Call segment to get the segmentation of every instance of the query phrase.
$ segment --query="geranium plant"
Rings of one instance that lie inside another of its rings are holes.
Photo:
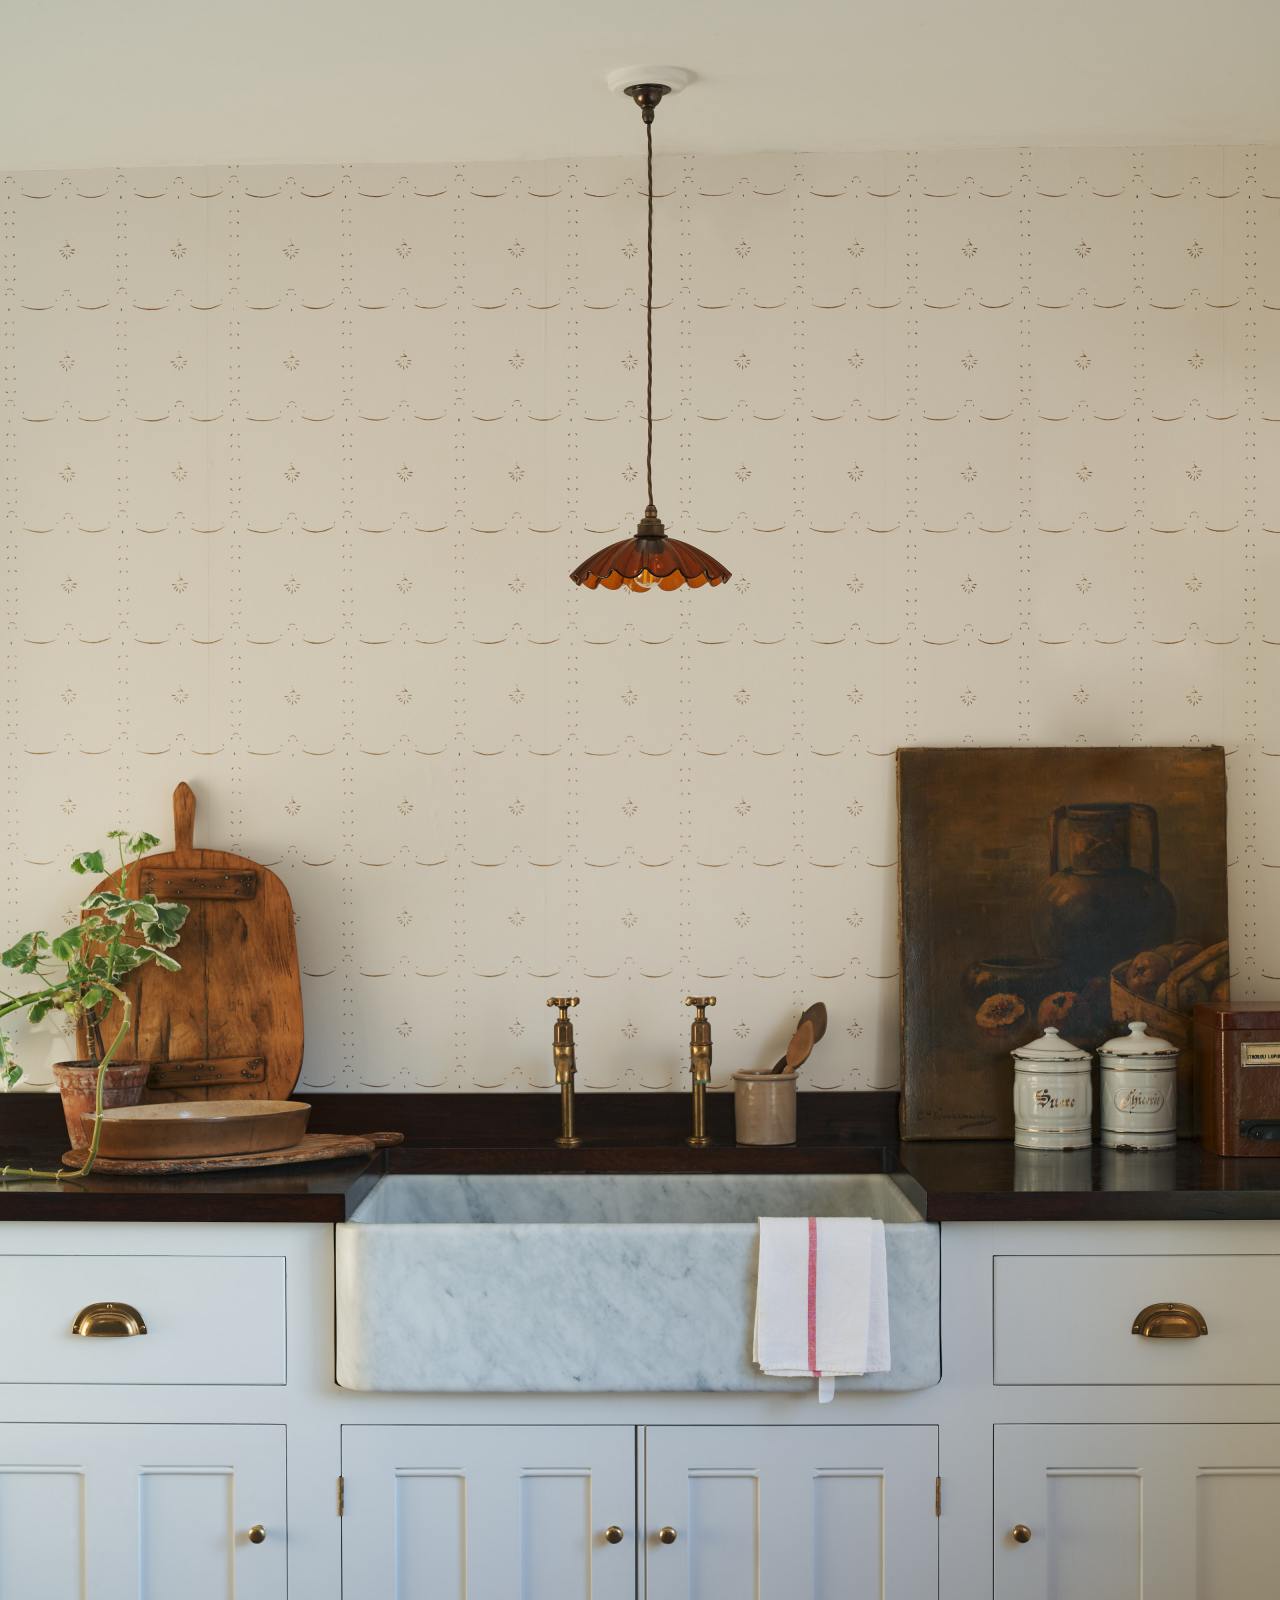
[[[60,1180],[87,1176],[98,1155],[105,1074],[128,1034],[133,1005],[119,983],[125,976],[152,961],[172,972],[180,965],[168,952],[177,944],[189,909],[183,904],[158,900],[153,893],[132,899],[128,892],[128,873],[137,860],[160,843],[154,835],[116,830],[109,834],[119,861],[105,884],[82,902],[80,921],[53,937],[42,931],[27,932],[0,955],[0,962],[21,981],[17,994],[0,989],[0,1019],[24,1011],[33,1024],[56,1010],[74,1022],[84,1021],[96,1071],[95,1114],[90,1144],[80,1169],[47,1173],[28,1168],[0,1167],[0,1180],[18,1177]],[[0,1027],[0,1082],[9,1089],[23,1076],[9,1035]],[[79,875],[105,876],[108,872],[103,850],[77,853],[69,865]],[[103,1024],[114,1003],[120,1006],[120,1025],[104,1046]]]

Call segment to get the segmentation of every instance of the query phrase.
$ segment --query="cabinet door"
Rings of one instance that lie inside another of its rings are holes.
[[[1002,1425],[995,1428],[995,1594],[998,1600],[1238,1600],[1275,1591],[1275,1530],[1280,1524],[1280,1425],[1151,1424],[1147,1425]],[[1016,1526],[1028,1537],[1019,1543],[1012,1531]]]
[[[286,1592],[285,1495],[285,1429],[272,1426],[30,1424],[0,1426],[0,1600],[238,1600],[282,1600]],[[248,1538],[252,1526],[261,1525],[266,1537],[257,1545]]]
[[[849,1600],[849,1596],[892,1596],[894,1600],[935,1600],[938,1587],[938,1543],[935,1502],[938,1444],[933,1426],[782,1426],[764,1427],[650,1427],[645,1430],[645,1565],[648,1600]]]
[[[560,1600],[630,1600],[635,1590],[635,1433],[626,1426],[347,1425],[342,1429],[345,1502],[342,1530],[343,1590],[349,1600]],[[606,1536],[610,1527],[623,1533],[616,1543]]]

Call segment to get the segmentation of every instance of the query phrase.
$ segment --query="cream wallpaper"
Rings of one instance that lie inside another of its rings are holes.
[[[17,173],[0,185],[4,676],[4,926],[56,921],[76,899],[65,858],[120,823],[168,834],[168,792],[186,777],[200,798],[197,838],[273,863],[295,896],[307,1011],[305,1088],[518,1089],[551,1082],[549,993],[578,992],[580,1081],[590,1088],[663,1089],[686,1081],[688,991],[715,992],[716,1077],[775,1056],[805,1001],[827,1000],[832,1031],[805,1073],[813,1089],[892,1085],[897,1073],[893,753],[898,744],[1226,743],[1231,758],[1233,942],[1241,993],[1276,991],[1280,841],[1280,622],[1272,613],[1280,552],[1280,151],[1169,149],[658,160],[658,503],[668,525],[726,560],[736,581],[713,594],[580,594],[566,579],[577,560],[633,524],[642,504],[642,163]],[[36,1079],[62,1043],[46,1037],[27,1051]]]

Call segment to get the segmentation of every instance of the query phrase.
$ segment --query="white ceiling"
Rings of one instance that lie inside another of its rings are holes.
[[[610,96],[602,81],[611,68],[658,60],[691,67],[702,80],[662,112],[660,141],[668,148],[707,152],[1029,144],[1252,143],[1280,139],[1280,6],[1272,0],[881,0],[875,6],[838,0],[367,0],[46,0],[8,0],[0,74],[0,168],[241,162],[468,160],[633,153],[639,137],[633,109]]]

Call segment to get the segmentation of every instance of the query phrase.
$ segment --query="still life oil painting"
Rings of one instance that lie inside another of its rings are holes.
[[[1051,1027],[1088,1051],[1137,1018],[1179,1047],[1180,1125],[1189,1130],[1192,1116],[1190,1026],[1195,1003],[1229,997],[1225,757],[1219,747],[1107,749],[903,749],[898,755],[903,1006],[903,1138],[999,1138],[1011,1133],[1009,1052]]]

